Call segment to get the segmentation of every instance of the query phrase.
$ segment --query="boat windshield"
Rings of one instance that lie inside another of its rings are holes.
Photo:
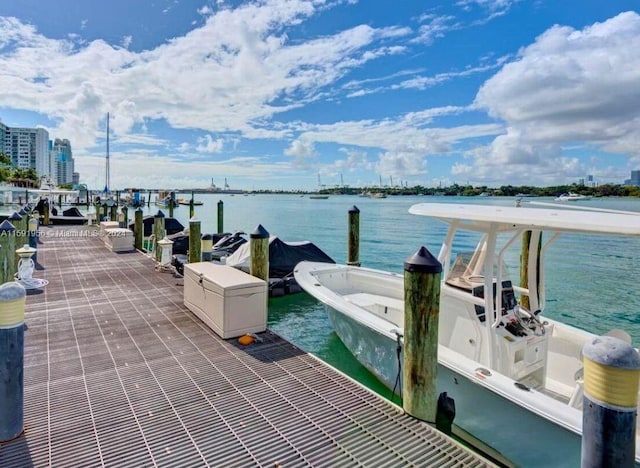
[[[451,285],[456,287],[471,291],[474,283],[478,283],[484,281],[483,277],[477,274],[477,269],[481,265],[477,265],[478,255],[474,255],[473,251],[458,253],[446,279],[446,282]]]

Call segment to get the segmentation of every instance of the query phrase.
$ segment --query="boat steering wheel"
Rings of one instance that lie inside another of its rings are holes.
[[[533,312],[524,307],[517,305],[514,310],[514,315],[518,323],[524,328],[532,331],[534,335],[539,336],[543,336],[546,332],[545,327],[545,323],[539,320],[537,315],[540,311]]]

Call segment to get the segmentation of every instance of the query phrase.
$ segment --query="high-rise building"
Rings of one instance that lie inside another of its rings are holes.
[[[9,128],[0,121],[0,152],[5,153],[6,153],[5,148],[5,140],[7,137],[8,129]]]
[[[627,185],[640,186],[640,170],[632,170],[631,173],[631,177],[632,178],[625,180],[625,185]]]
[[[15,128],[0,124],[0,152],[7,154],[10,158],[12,166],[17,168],[24,169],[34,168],[39,176],[47,175],[46,168],[49,155],[48,146],[48,133],[45,129],[39,128]]]
[[[57,185],[73,183],[74,163],[72,154],[71,145],[68,139],[60,139],[56,138],[51,147],[50,159],[51,167],[49,174],[51,178]]]

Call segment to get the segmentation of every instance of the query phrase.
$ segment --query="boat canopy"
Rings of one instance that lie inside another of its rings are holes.
[[[550,230],[558,232],[570,232],[640,236],[640,213],[598,212],[586,210],[572,210],[541,208],[515,207],[457,204],[439,203],[420,203],[410,207],[409,212],[413,214],[432,217],[451,224],[456,223],[459,228],[477,231],[486,232],[492,227],[500,231],[537,230]]]

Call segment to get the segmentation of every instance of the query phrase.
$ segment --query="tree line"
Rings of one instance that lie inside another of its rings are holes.
[[[10,156],[0,151],[0,182],[8,181],[18,179],[26,179],[34,182],[38,182],[38,176],[36,170],[33,168],[23,169],[25,168],[16,168],[12,166]]]

